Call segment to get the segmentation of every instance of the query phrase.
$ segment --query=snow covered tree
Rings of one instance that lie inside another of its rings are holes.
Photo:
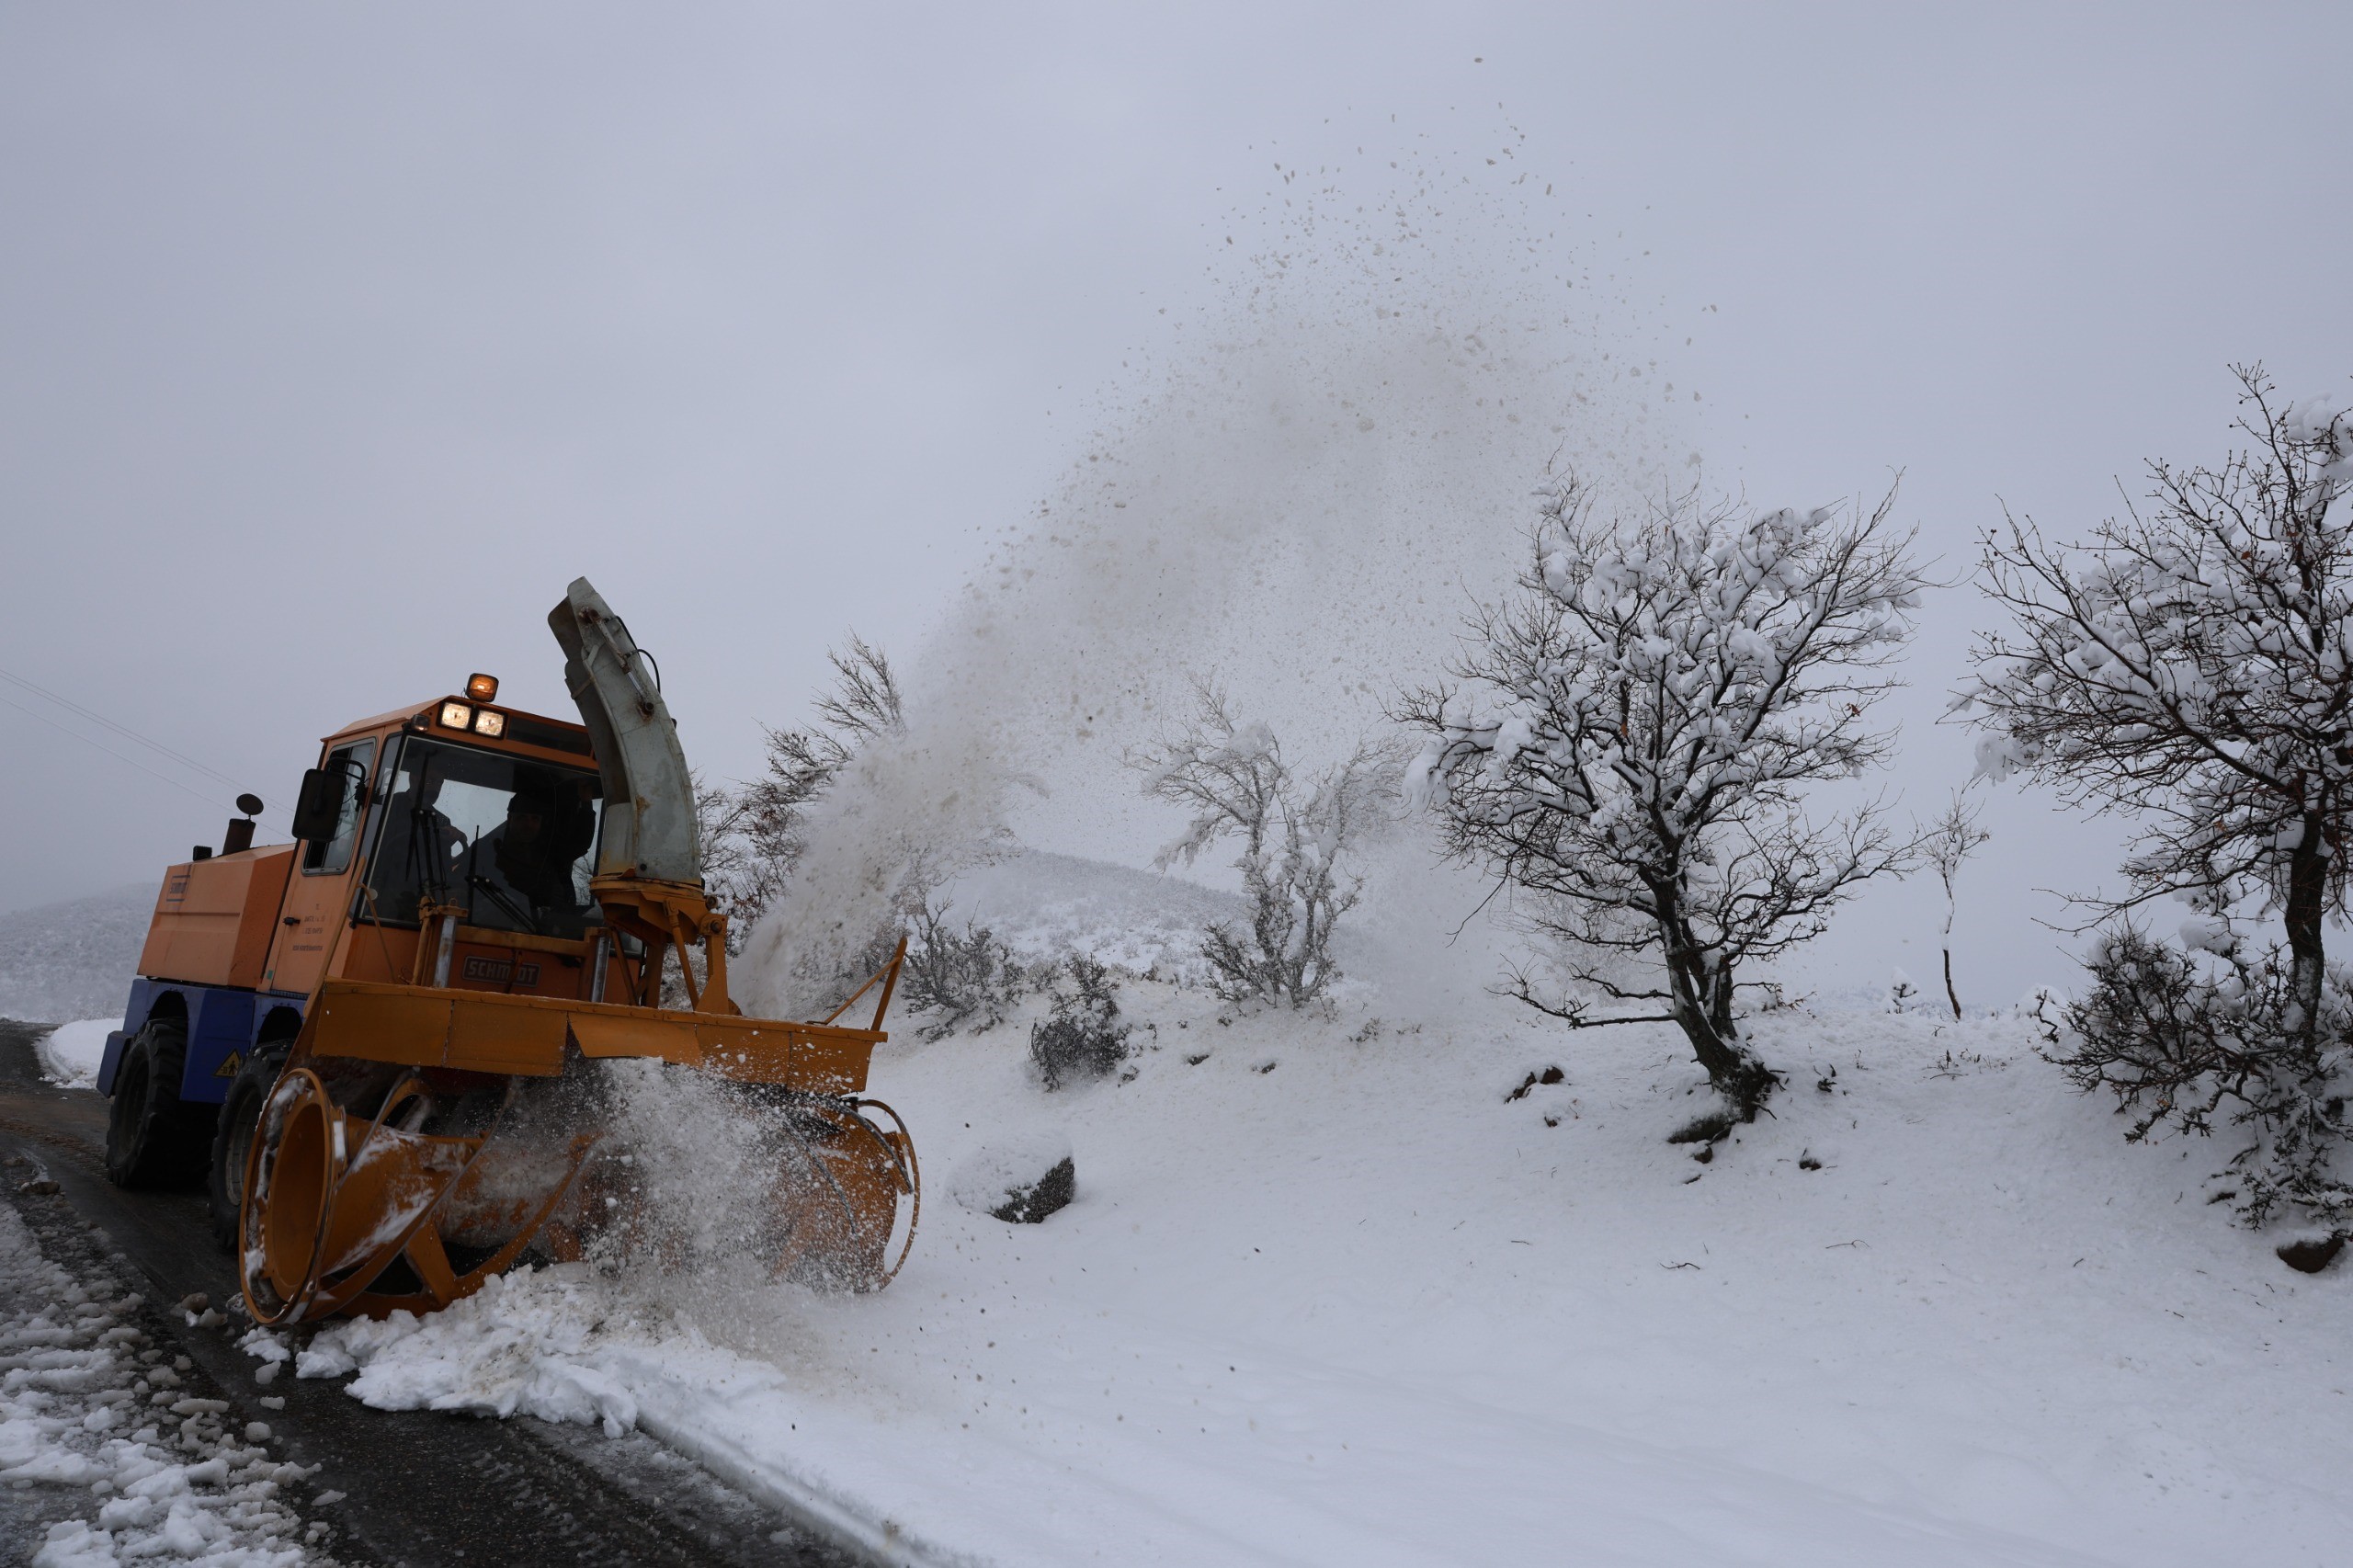
[[[1736,973],[1821,932],[1830,910],[1860,881],[1903,868],[1910,852],[1871,804],[1818,824],[1803,812],[1802,786],[1855,777],[1883,760],[1893,732],[1871,726],[1873,704],[1895,683],[1885,668],[1908,637],[1923,579],[1910,559],[1910,538],[1887,537],[1893,492],[1866,517],[1832,509],[1755,513],[1688,492],[1624,513],[1604,507],[1593,487],[1572,475],[1548,485],[1517,598],[1480,611],[1449,684],[1409,694],[1402,716],[1427,735],[1407,789],[1437,812],[1447,849],[1524,893],[1524,913],[1561,944],[1568,978],[1612,1001],[1665,1003],[1665,1012],[1597,1018],[1583,999],[1547,1000],[1519,975],[1517,995],[1575,1027],[1643,1018],[1675,1021],[1733,1113],[1749,1119],[1780,1081],[1743,1039],[1733,1009]],[[1662,971],[1629,976],[1626,955],[1656,955]]]
[[[1966,801],[1964,790],[1955,790],[1946,810],[1922,835],[1920,842],[1924,858],[1939,877],[1947,905],[1940,934],[1944,983],[1948,1000],[1956,1021],[1963,1015],[1954,984],[1950,947],[1957,910],[1956,880],[1962,866],[1992,835],[1979,824],[1983,810]]]
[[[1340,973],[1329,952],[1334,927],[1360,896],[1361,881],[1346,863],[1394,814],[1393,755],[1369,743],[1311,781],[1299,779],[1282,756],[1279,742],[1265,722],[1236,722],[1228,696],[1211,679],[1195,682],[1193,713],[1154,744],[1129,754],[1129,765],[1146,774],[1144,792],[1193,812],[1187,831],[1155,856],[1155,869],[1193,862],[1211,844],[1235,837],[1243,845],[1237,865],[1250,906],[1249,930],[1212,926],[1203,949],[1219,994],[1230,1000],[1281,1000],[1299,1007],[1319,997]]]
[[[828,651],[835,684],[813,697],[814,721],[806,727],[767,730],[764,775],[733,791],[698,785],[698,814],[704,852],[706,883],[720,893],[731,916],[731,932],[738,940],[785,887],[806,846],[808,810],[867,742],[904,730],[902,693],[886,655],[852,631],[847,652]]]
[[[2217,1091],[2254,1135],[2240,1162],[2250,1204],[2283,1191],[2341,1214],[2353,1198],[2325,1168],[2350,1131],[2345,1113],[2353,1020],[2346,980],[2326,962],[2325,926],[2346,912],[2348,842],[2353,842],[2353,413],[2313,403],[2286,408],[2260,366],[2237,367],[2245,447],[2215,469],[2153,463],[2149,506],[2102,522],[2080,547],[2050,546],[2030,522],[2015,519],[1984,538],[1984,583],[2012,624],[1979,638],[1973,676],[1954,705],[1982,728],[1981,771],[1996,778],[2015,772],[2051,785],[2074,807],[2131,813],[2141,832],[2120,897],[2083,901],[2117,923],[2091,960],[2096,997],[2069,1014],[2080,1040],[2063,1062],[2077,1078],[2157,1110],[2135,1136],[2164,1121],[2209,1131]],[[2167,896],[2190,905],[2182,948],[2169,949],[2122,919]],[[2247,949],[2236,925],[2275,915],[2281,941],[2268,952]],[[2221,1009],[2233,1044],[2223,1051],[2210,1017],[2184,1034],[2182,1009]]]

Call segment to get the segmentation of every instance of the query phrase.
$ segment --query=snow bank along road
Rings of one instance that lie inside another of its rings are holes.
[[[613,1439],[594,1429],[368,1410],[330,1382],[256,1379],[256,1363],[235,1347],[240,1321],[216,1317],[193,1325],[175,1305],[197,1291],[220,1303],[235,1297],[229,1260],[213,1244],[194,1194],[121,1194],[102,1176],[105,1103],[90,1092],[43,1084],[32,1047],[44,1029],[0,1019],[0,1187],[16,1207],[0,1219],[0,1324],[16,1335],[0,1358],[46,1355],[60,1367],[28,1367],[0,1399],[0,1561],[79,1568],[148,1559],[275,1568],[299,1562],[427,1568],[449,1564],[780,1564],[838,1568],[847,1561],[636,1432]],[[106,1419],[100,1412],[135,1407],[106,1388],[62,1388],[37,1412],[21,1396],[39,1381],[88,1385],[89,1349],[107,1339],[121,1362],[139,1362],[140,1334],[176,1383],[152,1455],[107,1455],[108,1441],[137,1432],[142,1417]],[[85,1424],[36,1443],[38,1418],[56,1426],[67,1400]],[[177,1448],[176,1423],[195,1421],[205,1457]],[[44,1290],[91,1303],[29,1301]],[[17,1190],[40,1179],[58,1183],[55,1194]],[[142,1480],[155,1506],[137,1506]]]

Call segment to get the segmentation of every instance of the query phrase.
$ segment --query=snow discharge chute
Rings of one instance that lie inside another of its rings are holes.
[[[548,623],[566,654],[565,681],[591,738],[601,773],[605,813],[592,891],[612,929],[659,949],[675,944],[690,1006],[707,1012],[737,1013],[727,989],[725,917],[710,908],[701,879],[692,778],[659,687],[658,670],[585,576],[570,584],[565,599],[551,611]],[[704,972],[699,979],[685,954],[698,945],[705,951]]]
[[[659,686],[658,674],[601,596],[584,576],[570,584],[565,599],[550,611],[549,624],[566,655],[565,682],[593,741],[604,781],[606,808],[597,874],[699,884],[701,872],[695,823],[691,778]]]

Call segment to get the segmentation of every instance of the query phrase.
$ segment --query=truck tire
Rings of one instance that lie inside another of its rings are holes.
[[[178,1094],[186,1057],[185,1027],[176,1019],[152,1019],[125,1044],[109,1108],[105,1164],[109,1180],[125,1188],[166,1188],[191,1186],[203,1176],[213,1108],[182,1103]]]
[[[208,1187],[210,1215],[214,1235],[223,1249],[233,1253],[237,1245],[243,1189],[251,1142],[261,1109],[287,1057],[284,1046],[272,1050],[258,1047],[250,1054],[231,1085],[221,1108],[210,1145]]]

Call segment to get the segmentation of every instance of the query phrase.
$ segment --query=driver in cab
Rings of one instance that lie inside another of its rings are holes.
[[[592,788],[583,780],[570,792],[583,798],[566,801],[563,780],[543,776],[520,778],[507,803],[505,821],[477,840],[468,857],[472,884],[532,929],[538,929],[537,911],[574,909],[579,902],[573,868],[593,841],[594,812],[585,795]]]

